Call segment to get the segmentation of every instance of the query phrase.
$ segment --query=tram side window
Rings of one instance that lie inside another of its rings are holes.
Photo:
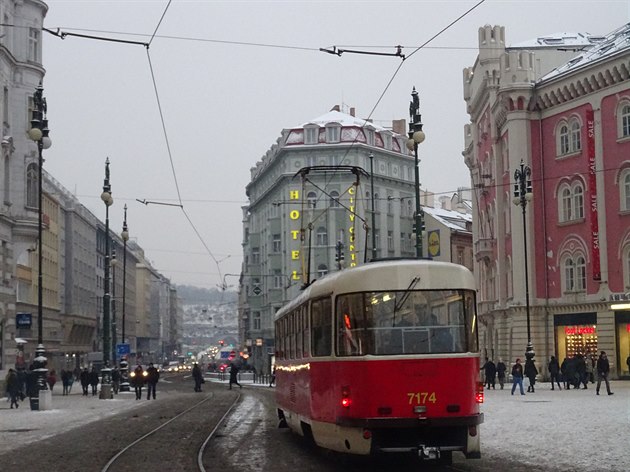
[[[301,358],[303,353],[303,335],[302,312],[303,310],[301,306],[294,311],[295,323],[295,329],[296,345],[295,358]]]
[[[363,293],[344,295],[337,298],[336,316],[337,324],[337,353],[341,356],[352,356],[370,354],[374,352],[374,333],[371,306],[367,305]]]
[[[301,312],[303,329],[303,357],[309,357],[310,349],[310,332],[308,318],[308,309],[307,305],[303,305]]]
[[[331,310],[332,306],[330,298],[322,298],[312,302],[311,307],[311,331],[312,339],[311,343],[312,349],[312,354],[314,357],[321,356],[330,356],[332,345],[332,314]]]
[[[282,320],[276,322],[275,330],[276,336],[276,355],[279,359],[284,357],[284,336]]]

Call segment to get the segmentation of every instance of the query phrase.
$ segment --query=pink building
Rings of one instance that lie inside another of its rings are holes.
[[[471,172],[473,196],[475,271],[479,284],[480,341],[488,357],[513,362],[516,357],[523,357],[528,339],[528,318],[539,371],[544,374],[551,354],[561,361],[579,354],[596,356],[602,349],[608,353],[613,378],[630,377],[630,270],[630,42],[630,23],[605,36],[565,33],[506,47],[504,27],[488,25],[479,29],[479,55],[474,65],[464,70],[464,94],[471,123],[465,127],[465,161]],[[522,206],[513,203],[517,170],[522,162],[531,169],[532,200],[526,200],[524,226]],[[530,274],[526,285],[525,266]]]

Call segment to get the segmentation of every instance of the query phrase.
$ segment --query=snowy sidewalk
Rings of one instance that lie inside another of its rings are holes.
[[[83,396],[80,385],[75,383],[70,395],[64,396],[60,384],[53,390],[51,410],[31,411],[28,397],[19,404],[19,408],[10,409],[10,403],[4,396],[0,401],[0,454],[10,451],[17,445],[24,445],[47,438],[68,430],[115,414],[132,408],[140,404],[135,401],[135,395],[133,391],[120,393],[110,400],[101,400],[98,395]]]

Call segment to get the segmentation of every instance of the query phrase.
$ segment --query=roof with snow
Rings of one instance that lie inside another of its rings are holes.
[[[472,223],[472,214],[463,213],[458,211],[442,209],[442,208],[423,207],[424,213],[430,215],[443,225],[452,230],[457,231],[472,231],[466,225]]]
[[[629,23],[606,35],[604,39],[588,49],[588,50],[572,59],[565,64],[551,71],[542,77],[539,82],[541,82],[591,65],[595,63],[606,59],[620,52],[630,49],[630,23]]]
[[[540,37],[515,44],[510,45],[508,49],[528,49],[551,48],[556,49],[560,47],[570,49],[589,48],[604,41],[606,37],[592,35],[588,33],[576,33],[560,32]]]
[[[387,131],[387,129],[372,123],[364,119],[358,118],[348,114],[336,110],[332,110],[320,116],[299,126],[301,129],[305,126],[315,124],[323,127],[327,124],[332,123],[338,123],[342,126],[351,126],[362,127],[368,125],[379,131]]]

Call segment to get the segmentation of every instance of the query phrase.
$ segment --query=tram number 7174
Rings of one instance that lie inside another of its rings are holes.
[[[409,401],[409,405],[421,405],[429,403],[435,404],[437,400],[435,392],[409,392],[407,394]]]

